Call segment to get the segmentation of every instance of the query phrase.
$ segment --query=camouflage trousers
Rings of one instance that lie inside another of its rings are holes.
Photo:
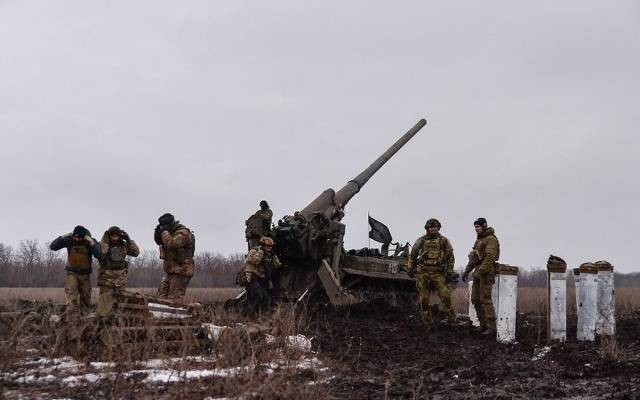
[[[126,287],[128,270],[126,269],[106,269],[100,268],[98,272],[97,284],[100,288],[102,294],[102,288],[117,288],[122,289]]]
[[[171,300],[176,300],[180,301],[184,298],[188,284],[191,278],[180,275],[174,274],[167,274],[163,279],[158,290],[157,295],[160,298]]]
[[[420,302],[422,319],[426,325],[432,325],[433,321],[431,310],[429,305],[432,291],[436,291],[447,316],[447,320],[451,322],[455,320],[455,313],[452,306],[450,290],[445,280],[444,272],[418,272],[416,276],[416,286]]]
[[[91,291],[90,274],[80,274],[68,271],[65,280],[65,285],[64,289],[65,293],[65,301],[67,308],[67,313],[70,317],[75,318],[79,317],[80,314],[85,315],[90,311],[91,299]]]
[[[487,328],[496,330],[496,316],[494,306],[492,300],[492,292],[495,281],[495,274],[491,273],[474,273],[471,296],[471,301],[474,307],[482,330]]]

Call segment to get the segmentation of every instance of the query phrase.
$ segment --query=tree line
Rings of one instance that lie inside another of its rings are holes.
[[[0,287],[57,287],[63,285],[65,273],[66,251],[56,252],[49,249],[48,244],[43,244],[36,240],[22,240],[15,249],[8,245],[0,243]],[[244,255],[238,254],[227,256],[212,252],[200,252],[195,255],[196,272],[190,283],[190,287],[230,287],[234,285],[236,275],[244,263]],[[129,259],[128,287],[157,287],[164,276],[162,264],[157,251],[145,250],[138,257]],[[519,286],[528,287],[546,287],[546,270],[538,267],[528,269],[521,269],[518,278]],[[640,272],[624,274],[615,272],[615,287],[640,287]],[[570,269],[567,274],[568,286],[573,287],[573,275]],[[95,286],[96,273],[92,277]],[[93,270],[98,270],[96,261]]]
[[[0,287],[58,287],[63,285],[65,276],[66,251],[55,252],[49,249],[48,244],[43,244],[36,240],[22,240],[15,249],[8,245],[0,243]],[[244,263],[244,255],[238,254],[227,256],[211,252],[200,252],[195,255],[196,272],[189,285],[191,287],[229,287],[234,285],[236,275]],[[157,287],[165,274],[157,251],[143,250],[137,258],[129,258],[128,287]],[[91,277],[95,287],[96,272],[99,264],[94,259],[94,272]]]

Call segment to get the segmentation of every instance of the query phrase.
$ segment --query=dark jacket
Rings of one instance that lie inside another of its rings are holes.
[[[92,238],[94,243],[90,245],[83,241],[84,246],[88,249],[88,259],[89,265],[81,269],[71,267],[68,260],[65,270],[84,274],[91,273],[91,264],[93,256],[100,260],[101,254],[99,242]],[[65,236],[60,236],[50,243],[50,250],[57,251],[66,248],[68,256],[73,247],[76,246],[76,243],[71,235],[63,235]]]

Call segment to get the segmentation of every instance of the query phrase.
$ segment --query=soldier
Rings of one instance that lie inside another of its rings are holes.
[[[426,234],[416,241],[409,255],[407,269],[410,276],[416,276],[416,285],[421,307],[421,314],[423,321],[428,327],[432,326],[433,322],[429,304],[432,290],[436,290],[447,316],[447,323],[455,323],[455,315],[452,305],[450,292],[445,276],[453,274],[454,262],[454,255],[452,246],[449,240],[440,234],[441,225],[438,220],[432,218],[425,223]]]
[[[261,312],[270,303],[271,281],[271,275],[272,271],[278,269],[281,265],[280,261],[273,251],[274,242],[272,238],[264,236],[259,241],[259,245],[251,249],[246,258],[244,270],[247,295],[249,306],[252,312]]]
[[[495,264],[499,258],[500,250],[499,242],[496,236],[493,228],[489,227],[485,218],[481,217],[474,221],[475,230],[477,234],[477,238],[470,256],[470,262],[465,271],[463,277],[465,283],[471,271],[475,269],[472,288],[471,301],[475,308],[480,325],[480,334],[488,336],[495,336],[496,332],[496,318],[494,306],[492,302],[492,289],[495,282]],[[475,263],[473,260],[475,255]]]
[[[112,289],[122,289],[126,287],[128,268],[127,256],[137,257],[140,251],[136,243],[131,239],[127,233],[116,226],[111,226],[104,234],[101,240],[100,245],[101,255],[97,283],[99,287],[99,293],[102,294]]]
[[[96,240],[92,238],[90,232],[84,227],[79,225],[74,228],[73,232],[60,236],[50,243],[50,249],[56,251],[66,248],[68,256],[67,260],[65,284],[65,302],[67,306],[67,315],[71,318],[78,318],[80,314],[84,315],[89,312],[91,301],[91,290],[90,275],[92,271],[92,263],[93,257],[100,258],[100,249]]]
[[[180,301],[184,298],[187,286],[194,273],[195,236],[192,231],[175,219],[172,214],[166,213],[158,219],[159,223],[155,230],[154,237],[156,242],[160,247],[160,258],[163,259],[163,265],[166,275],[162,281],[157,294],[157,297]]]
[[[263,200],[260,203],[260,209],[245,221],[246,228],[245,235],[248,245],[248,249],[250,250],[257,246],[261,237],[266,236],[271,236],[271,228],[273,212],[270,209],[267,201]]]

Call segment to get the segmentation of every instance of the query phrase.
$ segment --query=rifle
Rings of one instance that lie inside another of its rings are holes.
[[[468,258],[468,264],[466,265],[464,273],[462,278],[463,282],[466,282],[469,274],[478,264],[480,260],[479,256],[476,250],[473,250],[469,253]]]

